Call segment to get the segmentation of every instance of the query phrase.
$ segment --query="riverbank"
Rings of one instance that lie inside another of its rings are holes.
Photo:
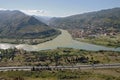
[[[120,35],[117,35],[112,37],[108,36],[104,36],[94,37],[90,38],[92,37],[84,38],[73,38],[78,41],[79,41],[93,44],[98,45],[109,47],[113,48],[112,47],[118,48],[116,47],[120,47]]]
[[[4,43],[15,44],[24,44],[35,45],[49,41],[54,39],[62,33],[60,32],[62,31],[58,30],[57,31],[55,34],[51,34],[51,36],[47,36],[42,38],[28,39],[23,39],[25,38],[21,39],[23,38],[18,39],[14,39],[13,37],[13,39],[9,38],[0,38],[0,43]]]

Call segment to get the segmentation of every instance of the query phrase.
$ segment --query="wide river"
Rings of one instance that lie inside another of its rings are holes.
[[[118,48],[110,48],[102,46],[95,45],[82,42],[77,41],[72,39],[71,35],[65,30],[60,29],[61,31],[61,35],[58,36],[54,39],[50,41],[42,43],[35,45],[21,44],[12,44],[4,43],[0,43],[0,48],[3,49],[14,48],[15,47],[19,49],[23,49],[29,51],[36,51],[50,49],[54,49],[60,47],[64,47],[71,48],[80,49],[91,50],[95,51],[102,50],[109,50],[116,51],[120,51],[120,47]]]

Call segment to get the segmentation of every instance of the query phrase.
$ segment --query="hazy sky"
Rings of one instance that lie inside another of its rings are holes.
[[[120,7],[120,0],[0,0],[0,9],[3,10],[3,9],[6,10],[4,9],[16,10],[20,10],[27,13],[32,14],[40,15],[45,16],[66,16],[76,14],[85,13],[83,12],[97,11],[103,9],[113,8],[116,7]]]

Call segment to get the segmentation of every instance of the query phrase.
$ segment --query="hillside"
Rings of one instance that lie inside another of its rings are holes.
[[[116,32],[120,31],[120,8],[114,8],[112,9],[102,10],[100,11],[92,12],[81,14],[70,16],[62,18],[52,18],[49,22],[50,25],[58,28],[67,29],[81,29],[85,31],[86,33],[86,31],[90,31],[89,34],[97,33],[101,33],[101,32],[103,33],[111,31],[111,30]]]
[[[18,38],[16,39],[21,38],[25,39],[34,38],[42,38],[51,36],[56,34],[57,32],[56,30],[49,27],[45,24],[42,22],[41,22],[32,16],[29,16],[19,11],[16,10],[12,11],[6,10],[4,11],[0,11],[0,37],[3,38]]]

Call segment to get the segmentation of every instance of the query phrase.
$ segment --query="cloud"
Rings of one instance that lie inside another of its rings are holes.
[[[0,8],[0,10],[6,10],[8,9],[2,8]]]
[[[47,11],[43,10],[19,10],[29,15],[35,15],[46,16],[47,15]]]
[[[24,12],[25,14],[32,15],[44,16],[48,16],[48,14],[49,16],[48,11],[42,10],[32,9],[28,9],[30,10],[18,10]],[[14,9],[10,9],[0,8],[0,10],[12,10]]]

